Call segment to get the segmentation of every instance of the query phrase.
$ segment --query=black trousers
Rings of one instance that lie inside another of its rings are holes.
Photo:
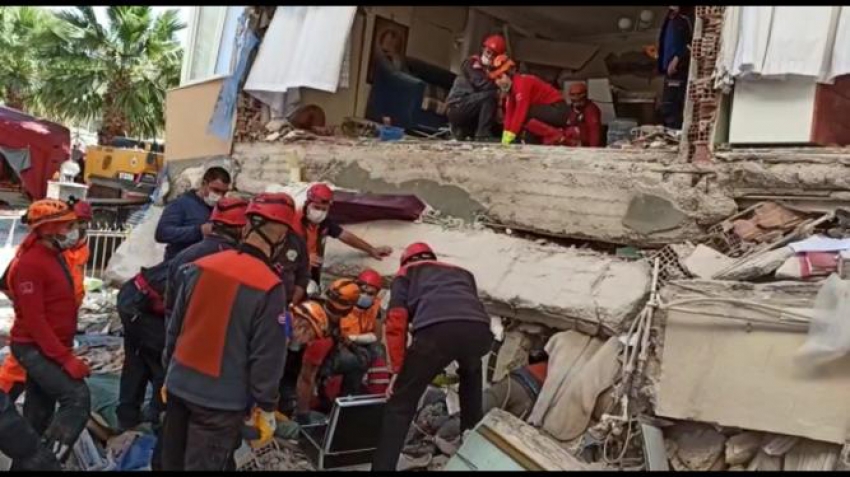
[[[498,105],[498,96],[495,90],[472,93],[464,97],[458,102],[453,104],[447,108],[447,116],[456,134],[455,138],[461,140],[473,135],[476,139],[492,137]]]
[[[482,418],[482,358],[491,348],[493,337],[488,324],[476,322],[453,321],[436,324],[420,330],[414,334],[413,343],[407,350],[404,363],[395,383],[393,394],[386,405],[381,430],[381,435],[372,463],[372,471],[396,470],[398,460],[419,400],[429,384],[453,361],[457,361],[460,383],[461,429],[465,430],[474,427]]]
[[[165,372],[162,362],[162,355],[165,343],[165,327],[163,317],[153,314],[133,312],[119,307],[119,312],[124,328],[124,343],[125,357],[122,369],[119,392],[119,404],[116,412],[120,428],[124,430],[132,429],[142,422],[157,422],[163,406],[160,395],[160,390],[164,382]],[[142,408],[148,384],[150,384],[153,391],[151,405],[147,415],[142,416]]]
[[[683,117],[687,88],[687,75],[678,75],[674,78],[665,78],[662,95],[661,110],[664,126],[673,129],[682,129]]]
[[[85,381],[72,378],[55,362],[44,356],[36,346],[12,343],[11,350],[14,356],[27,373],[27,379],[25,388],[26,398],[24,405],[24,416],[37,434],[49,444],[56,442],[72,447],[85,427],[90,411],[90,394]],[[56,406],[58,401],[59,406],[57,411]]]
[[[14,404],[15,398],[8,394],[0,392],[0,451],[13,460],[11,470],[25,470],[30,471],[45,470],[62,470],[61,466],[54,455],[41,442],[40,437],[29,424],[17,411]]]
[[[162,450],[162,471],[212,471],[235,470],[233,455],[235,450],[239,447],[245,413],[241,411],[226,411],[212,409],[196,405],[168,393],[166,407],[166,416],[162,434],[163,441]]]

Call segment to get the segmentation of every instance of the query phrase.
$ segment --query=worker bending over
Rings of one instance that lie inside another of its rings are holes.
[[[501,35],[491,35],[484,40],[481,54],[472,56],[463,61],[461,68],[461,74],[457,76],[447,97],[447,114],[453,137],[458,140],[463,140],[471,136],[476,140],[488,140],[492,137],[498,110],[498,88],[489,75],[494,59],[506,53],[506,41]]]
[[[292,199],[285,194],[265,194],[256,195],[246,210],[248,222],[244,229],[242,242],[238,248],[209,255],[179,269],[181,282],[167,328],[164,361],[167,371],[165,382],[166,414],[163,432],[162,458],[164,470],[224,470],[232,460],[232,453],[240,441],[245,411],[253,401],[255,425],[261,432],[260,443],[272,440],[276,422],[274,412],[278,399],[278,384],[284,368],[286,336],[277,319],[283,315],[286,300],[284,286],[272,268],[274,257],[279,253],[295,217]]]
[[[184,249],[202,240],[204,236],[212,232],[212,226],[208,221],[214,206],[229,190],[231,182],[230,174],[222,167],[211,167],[204,174],[200,188],[187,191],[166,206],[158,223],[155,233],[155,241],[166,244],[164,260],[171,259]]]
[[[533,75],[517,73],[514,62],[503,55],[496,58],[492,75],[500,89],[506,97],[505,104],[504,129],[502,137],[502,144],[510,144],[522,133],[527,122],[534,119],[552,127],[561,128],[566,127],[569,109],[560,92],[548,83]],[[540,138],[532,138],[538,141]]]
[[[71,232],[77,217],[67,203],[58,200],[46,199],[32,203],[24,218],[31,232],[19,247],[19,251],[6,273],[6,282],[13,303],[15,318],[11,331],[11,351],[26,373],[24,415],[34,430],[44,441],[60,462],[64,461],[88,420],[90,405],[89,391],[84,379],[90,372],[87,363],[73,355],[73,340],[77,327],[78,303],[72,275],[62,253],[78,245],[78,235]]]
[[[374,247],[354,234],[345,230],[335,222],[328,218],[328,214],[333,202],[333,193],[329,186],[320,183],[312,186],[308,189],[307,198],[298,219],[299,233],[306,242],[311,270],[311,278],[317,287],[320,283],[321,271],[325,248],[325,243],[328,236],[335,238],[350,246],[366,253],[376,260],[381,260],[392,253],[392,248],[384,246]]]
[[[326,292],[326,298],[309,300],[293,307],[292,316],[295,326],[309,325],[308,333],[301,334],[310,338],[305,344],[301,367],[299,371],[296,391],[297,395],[296,420],[303,424],[313,406],[315,393],[321,403],[323,396],[322,390],[328,376],[342,375],[342,395],[361,394],[363,378],[368,370],[368,351],[356,348],[341,335],[340,321],[352,312],[360,297],[360,289],[355,281],[348,279],[340,279],[333,282]]]
[[[407,247],[401,257],[401,266],[392,284],[386,327],[386,338],[391,367],[394,374],[388,390],[390,397],[385,408],[380,439],[373,458],[372,470],[396,470],[397,463],[419,400],[428,385],[453,361],[457,361],[460,384],[461,430],[473,428],[482,417],[482,358],[490,349],[493,339],[490,329],[490,319],[478,297],[474,276],[467,270],[439,261],[430,247],[423,243],[414,243]],[[411,348],[406,349],[408,329],[413,333]]]

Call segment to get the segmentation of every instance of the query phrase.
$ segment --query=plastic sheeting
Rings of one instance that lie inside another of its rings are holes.
[[[137,274],[142,267],[150,267],[161,262],[164,256],[165,244],[160,244],[155,241],[155,230],[164,208],[157,206],[151,206],[140,224],[132,231],[128,237],[118,248],[112,256],[105,272],[105,282],[122,284]]]
[[[837,77],[850,73],[850,7],[834,6],[750,6],[746,7],[728,7],[724,19],[723,43],[717,65],[718,86],[731,83],[732,78],[750,76],[773,77],[781,78],[786,75],[797,75],[817,78],[818,82],[831,83]]]
[[[842,280],[834,274],[825,280],[815,299],[814,315],[809,328],[808,339],[798,351],[796,359],[799,364],[810,367],[817,366],[844,357],[850,350],[850,281]]]
[[[338,87],[348,38],[356,11],[356,6],[278,6],[265,35],[243,90],[279,112],[282,97],[292,88],[306,87],[334,93]]]

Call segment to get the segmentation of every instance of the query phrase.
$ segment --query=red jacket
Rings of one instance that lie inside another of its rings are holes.
[[[12,342],[22,344],[35,344],[45,356],[61,365],[72,356],[73,338],[76,332],[78,307],[71,273],[60,252],[47,247],[40,242],[36,242],[20,255],[14,275],[10,277],[15,319],[10,333]]]
[[[529,108],[534,105],[546,105],[556,103],[565,100],[560,92],[548,83],[533,75],[517,74],[513,76],[511,89],[506,101],[504,124],[504,129],[518,135],[524,127]]]
[[[571,105],[568,121],[568,126],[577,126],[579,129],[579,135],[581,143],[581,147],[600,147],[602,144],[602,133],[601,112],[598,106],[588,99],[583,108],[577,109]]]

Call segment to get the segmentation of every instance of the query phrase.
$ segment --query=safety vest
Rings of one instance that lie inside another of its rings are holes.
[[[16,361],[12,354],[8,354],[0,369],[0,389],[5,393],[9,393],[12,387],[17,383],[26,383],[26,372],[22,366]]]
[[[90,251],[87,243],[83,243],[75,248],[64,251],[63,256],[68,266],[73,283],[76,298],[77,306],[81,305],[85,296],[84,277],[85,268],[90,255]]]
[[[381,301],[377,296],[372,306],[365,310],[355,307],[350,313],[340,320],[341,335],[347,337],[361,334],[374,333],[376,329],[378,316],[381,308]]]

